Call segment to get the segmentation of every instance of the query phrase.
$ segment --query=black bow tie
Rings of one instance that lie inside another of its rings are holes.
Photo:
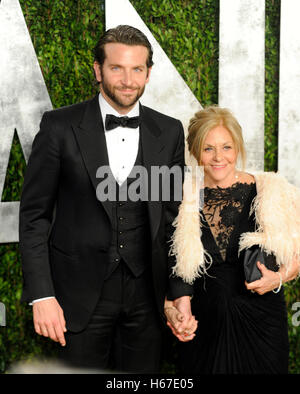
[[[121,117],[117,117],[109,114],[110,115],[106,115],[105,124],[105,128],[107,131],[119,127],[137,128],[139,126],[140,122],[139,116],[128,118],[130,117],[125,116]]]

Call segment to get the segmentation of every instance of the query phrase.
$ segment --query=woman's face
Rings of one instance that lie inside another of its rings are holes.
[[[204,141],[203,148],[201,154],[200,164],[204,166],[205,178],[205,185],[209,187],[229,187],[234,183],[236,170],[235,168],[238,154],[236,149],[230,132],[223,126],[217,126],[209,131]]]

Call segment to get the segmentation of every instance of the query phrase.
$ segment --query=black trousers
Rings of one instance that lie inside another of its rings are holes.
[[[161,345],[162,327],[155,303],[151,270],[146,270],[138,279],[132,275],[123,260],[116,269],[106,281],[103,286],[102,294],[86,329],[78,333],[66,332],[66,346],[60,349],[60,359],[75,367],[95,369],[106,371],[141,373],[154,373],[159,372]]]

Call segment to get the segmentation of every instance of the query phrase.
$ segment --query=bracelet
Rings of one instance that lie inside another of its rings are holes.
[[[279,287],[275,290],[276,289],[271,290],[274,291],[272,292],[276,294],[277,293],[281,290],[282,284],[282,276],[280,272],[276,272],[278,273],[280,278],[280,282]]]

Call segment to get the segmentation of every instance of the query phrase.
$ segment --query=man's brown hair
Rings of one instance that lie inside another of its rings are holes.
[[[94,60],[101,66],[103,65],[106,56],[104,46],[109,43],[119,43],[132,46],[138,45],[142,45],[148,49],[147,66],[149,69],[153,64],[153,59],[152,61],[153,52],[151,44],[143,32],[131,26],[127,25],[120,25],[116,27],[108,30],[104,34],[100,39],[97,44],[94,51]]]

